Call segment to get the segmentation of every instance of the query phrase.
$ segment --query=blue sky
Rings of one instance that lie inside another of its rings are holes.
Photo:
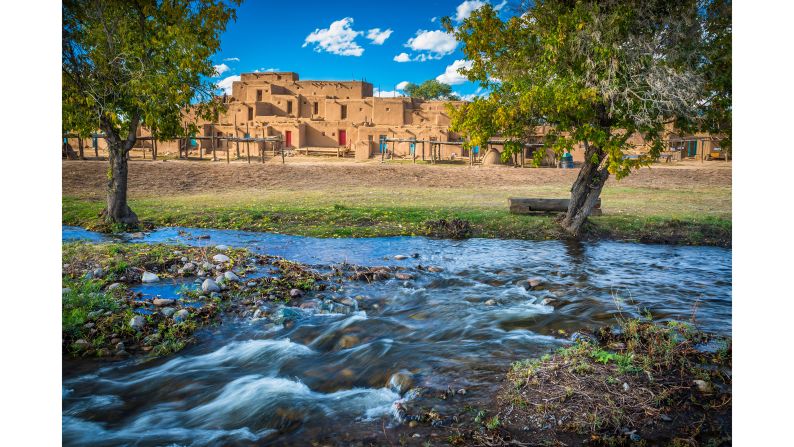
[[[220,50],[213,59],[217,69],[219,85],[229,87],[240,73],[259,71],[297,71],[301,79],[334,80],[365,80],[372,83],[382,96],[398,95],[403,82],[420,83],[429,79],[436,79],[451,85],[454,91],[463,96],[481,93],[477,85],[467,81],[458,74],[456,69],[467,64],[458,43],[441,29],[440,18],[448,15],[455,23],[489,0],[434,0],[381,3],[376,0],[336,2],[328,1],[280,1],[246,0],[238,10],[236,22],[230,23],[222,37]],[[505,16],[516,1],[490,0]]]

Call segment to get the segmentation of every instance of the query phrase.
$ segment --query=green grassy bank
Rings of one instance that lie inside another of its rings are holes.
[[[395,191],[384,188],[349,188],[337,191],[313,190],[246,191],[199,195],[172,195],[165,197],[139,197],[131,200],[130,205],[142,221],[155,226],[181,226],[248,230],[323,237],[362,237],[429,234],[426,221],[457,218],[470,222],[469,236],[476,237],[542,240],[563,238],[553,215],[521,216],[508,214],[506,198],[512,196],[565,197],[566,193],[561,186],[533,187],[531,192],[517,188],[469,189],[465,188],[427,189],[401,188]],[[695,245],[731,246],[730,188],[718,188],[697,191],[644,188],[609,188],[603,192],[604,216],[590,218],[586,238]],[[62,201],[63,223],[94,229],[104,229],[98,215],[104,205],[103,200],[65,196]]]

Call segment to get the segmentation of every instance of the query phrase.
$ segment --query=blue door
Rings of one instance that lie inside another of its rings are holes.
[[[386,136],[384,135],[380,135],[379,140],[379,145],[380,151],[381,153],[385,153],[387,149]]]
[[[697,154],[697,141],[689,141],[687,142],[688,150],[688,156],[691,157],[695,157]]]

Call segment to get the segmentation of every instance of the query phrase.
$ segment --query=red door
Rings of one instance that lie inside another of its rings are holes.
[[[344,130],[339,130],[339,136],[338,138],[340,147],[341,146],[345,146],[346,144],[346,131]]]
[[[291,139],[291,131],[285,131],[285,147],[290,147],[292,146]]]

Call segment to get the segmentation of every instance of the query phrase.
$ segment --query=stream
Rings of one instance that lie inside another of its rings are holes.
[[[651,245],[615,242],[520,241],[491,239],[445,240],[410,237],[324,239],[245,231],[178,228],[163,228],[149,233],[112,238],[75,227],[63,226],[62,240],[118,241],[240,247],[305,263],[320,271],[343,262],[365,266],[405,266],[414,279],[345,283],[340,291],[313,293],[341,298],[358,296],[362,306],[349,313],[308,313],[287,328],[256,320],[227,317],[221,325],[197,331],[198,342],[169,357],[148,361],[136,358],[115,362],[63,358],[62,389],[63,443],[69,445],[309,445],[312,440],[346,440],[377,439],[387,428],[406,429],[396,410],[398,403],[434,407],[442,414],[462,402],[473,407],[491,400],[512,362],[543,354],[570,343],[570,334],[615,323],[615,317],[650,312],[657,321],[694,319],[700,329],[729,336],[731,332],[732,252],[724,248]],[[466,390],[449,398],[410,403],[414,392],[401,392],[389,378],[400,371],[411,378],[411,386],[432,390]],[[180,288],[193,286],[191,281],[166,281],[133,289],[147,294],[178,298]],[[542,285],[529,291],[516,282],[539,277]],[[439,271],[416,270],[419,265],[440,267]]]

